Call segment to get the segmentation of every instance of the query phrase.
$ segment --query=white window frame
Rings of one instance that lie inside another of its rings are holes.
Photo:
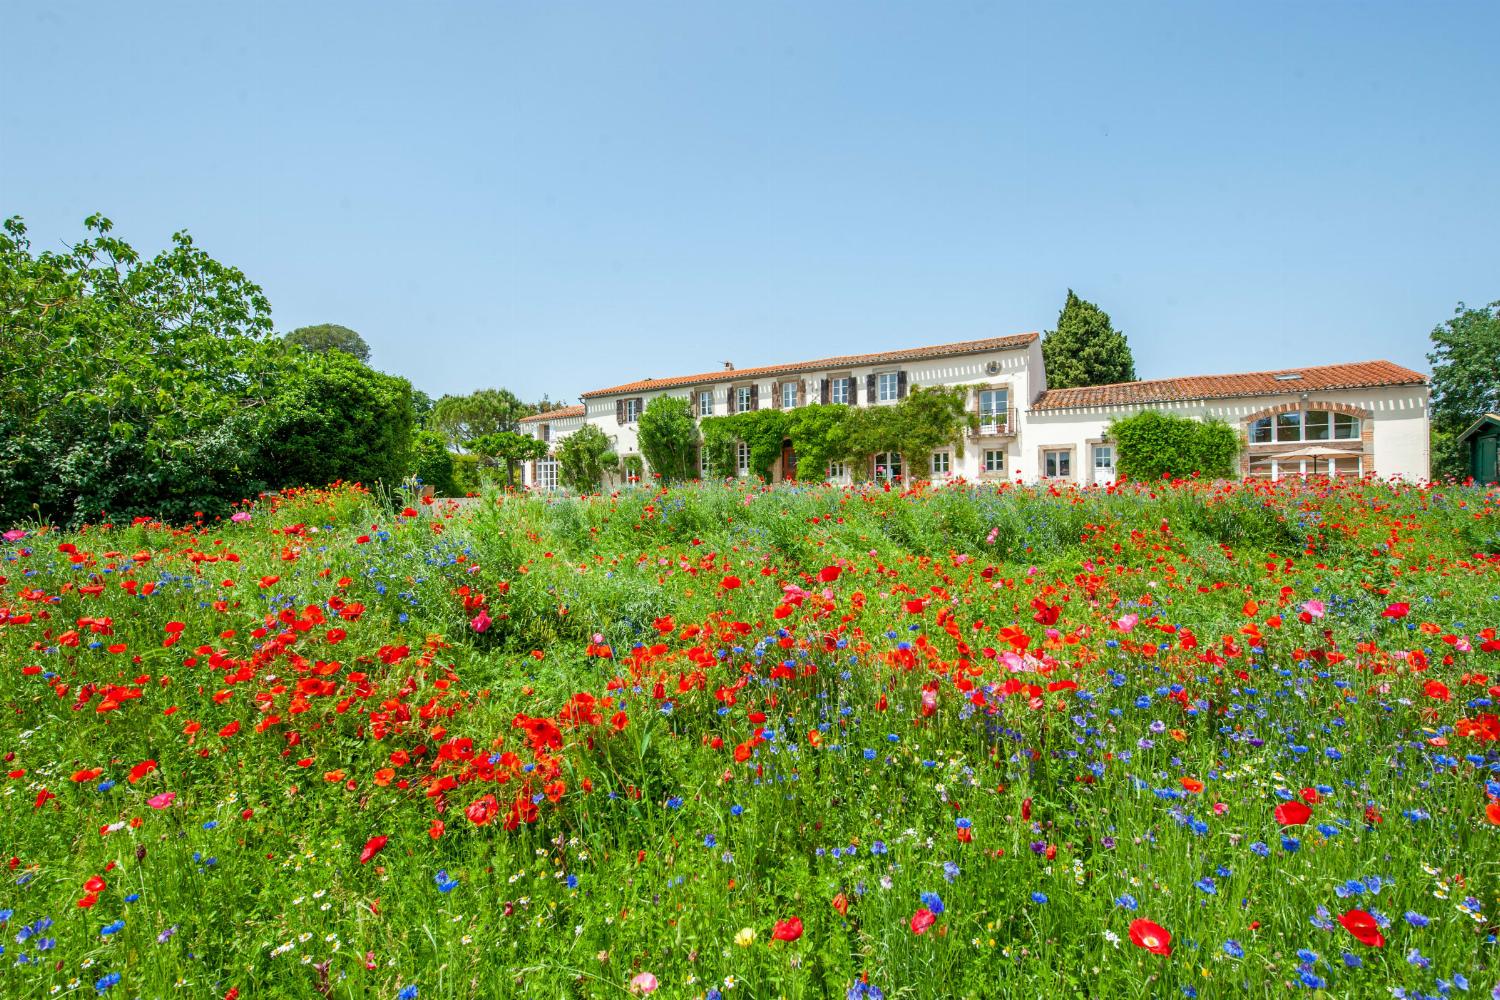
[[[1115,469],[1114,460],[1114,453],[1113,444],[1106,442],[1095,442],[1090,445],[1090,452],[1092,467],[1095,471],[1106,468],[1111,470]],[[1109,452],[1109,460],[1107,464],[1101,465],[1099,461],[1101,451]]]
[[[845,463],[841,461],[831,461],[827,471],[828,477],[828,481],[833,482],[842,480],[847,477],[847,468]]]
[[[993,433],[1003,429],[1008,432],[1009,398],[1009,387],[994,388],[981,389],[979,395],[979,416],[982,433]],[[996,396],[1003,402],[997,410],[993,405]],[[990,397],[991,407],[987,410],[985,405],[987,396]]]
[[[738,476],[744,477],[749,475],[750,471],[750,450],[749,445],[745,442],[741,441],[736,443],[736,472]]]
[[[903,457],[898,453],[878,453],[872,456],[872,465],[874,472],[874,478],[878,481],[904,481],[904,464]]]
[[[893,403],[899,401],[899,372],[877,372],[876,381],[877,398],[876,403]]]
[[[750,412],[752,400],[752,387],[748,386],[737,386],[734,391],[735,408],[733,412],[738,413]]]
[[[1304,409],[1263,416],[1251,421],[1247,429],[1247,436],[1251,444],[1301,443],[1334,440],[1361,440],[1362,418],[1349,414],[1316,406],[1309,406]],[[1328,414],[1328,437],[1312,438],[1307,436],[1308,414]],[[1282,436],[1282,419],[1296,415],[1297,421],[1296,436]],[[1265,440],[1256,440],[1256,425],[1267,421],[1269,434]],[[1340,435],[1339,431],[1341,422],[1349,433]]]
[[[853,382],[852,376],[842,376],[830,378],[830,404],[849,405]]]
[[[952,466],[951,453],[945,450],[934,451],[930,458],[930,469],[933,477],[950,475]]]
[[[1072,480],[1072,448],[1043,448],[1041,458],[1042,476],[1047,479]],[[1056,472],[1049,471],[1049,458],[1057,455]],[[1067,468],[1062,468],[1065,463]]]
[[[539,459],[536,465],[537,486],[542,490],[555,491],[558,487],[558,463],[556,459]]]
[[[1005,449],[984,449],[981,456],[981,469],[984,473],[993,475],[997,474],[1004,475],[1006,471],[1006,461],[1007,455]],[[991,460],[998,458],[998,463]]]
[[[798,401],[798,383],[794,381],[792,382],[783,382],[780,387],[781,399],[781,409],[787,409],[796,408]]]
[[[698,394],[698,416],[703,417],[713,415],[714,409],[714,395],[712,390],[700,390]]]
[[[624,414],[626,423],[633,423],[639,420],[643,406],[643,402],[633,397],[624,400]]]

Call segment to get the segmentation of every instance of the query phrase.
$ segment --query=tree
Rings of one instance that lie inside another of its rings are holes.
[[[853,410],[838,429],[829,447],[859,468],[873,454],[896,453],[904,456],[911,468],[925,468],[926,457],[933,451],[951,445],[962,456],[964,431],[977,424],[977,416],[967,408],[965,388],[936,386],[927,388],[916,387],[897,405]]]
[[[86,220],[87,237],[65,251],[33,254],[23,221],[10,218],[0,230],[0,523],[38,514],[74,523],[101,516],[149,515],[187,521],[197,512],[226,514],[232,501],[255,494],[258,440],[255,429],[286,358],[285,347],[271,338],[270,306],[261,290],[244,273],[209,256],[184,232],[175,233],[170,247],[150,260],[113,235],[110,220],[96,215]]]
[[[1136,480],[1154,480],[1162,477],[1187,478],[1196,475],[1209,478],[1235,478],[1238,474],[1238,457],[1241,446],[1240,436],[1232,427],[1220,420],[1201,421],[1152,410],[1147,410],[1111,422],[1106,435],[1118,446],[1117,467],[1121,475]]]
[[[1468,473],[1465,461],[1455,437],[1485,413],[1500,412],[1500,300],[1485,307],[1470,309],[1461,302],[1456,307],[1454,316],[1433,330],[1431,336],[1433,349],[1427,356],[1432,365],[1433,473],[1435,477],[1463,477]]]
[[[654,472],[667,482],[681,482],[698,477],[697,454],[700,436],[691,405],[685,397],[659,396],[648,403],[639,419],[638,436],[641,452]]]
[[[332,350],[340,351],[364,363],[368,362],[371,350],[358,332],[338,324],[325,323],[297,328],[284,335],[283,339],[287,342],[301,347],[311,352],[320,353]]]
[[[1125,335],[1112,327],[1109,316],[1096,305],[1081,299],[1070,289],[1055,330],[1048,333],[1041,344],[1048,388],[1066,388],[1134,381],[1136,377],[1133,358]]]
[[[530,415],[531,411],[514,393],[504,389],[483,389],[464,396],[444,395],[434,405],[429,421],[431,427],[446,435],[454,448],[465,449],[467,442],[488,434],[517,431],[520,418]]]
[[[504,462],[507,470],[507,486],[515,483],[515,468],[517,463],[543,458],[547,455],[549,448],[548,444],[536,438],[512,431],[499,431],[478,436],[466,442],[467,449],[480,457],[481,461],[486,461],[492,464]]]
[[[378,372],[340,351],[300,354],[279,380],[262,428],[264,479],[275,486],[306,485],[321,486],[337,480],[398,484],[408,472],[415,419],[410,384],[405,379]]]
[[[422,428],[413,435],[410,459],[408,468],[410,475],[416,478],[422,486],[431,487],[437,496],[451,496],[458,492],[453,453],[449,450],[446,440],[440,433]]]
[[[585,424],[576,431],[565,437],[555,450],[559,466],[559,478],[564,485],[578,493],[590,493],[599,490],[605,469],[616,465],[618,460],[611,450],[608,439],[600,428],[592,424]]]
[[[791,439],[797,459],[797,479],[810,482],[820,482],[826,479],[830,462],[843,457],[839,442],[843,440],[842,425],[852,411],[848,406],[833,404],[825,405],[813,404],[786,411],[786,436]]]

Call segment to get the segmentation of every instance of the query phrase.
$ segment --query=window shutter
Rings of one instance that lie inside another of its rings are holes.
[[[878,401],[877,388],[877,375],[873,373],[868,375],[866,379],[867,401],[872,404]]]
[[[781,407],[781,383],[775,380],[772,384],[772,409],[778,409]]]
[[[859,382],[854,376],[847,377],[848,389],[848,397],[847,404],[853,406],[858,405],[858,388]]]
[[[821,404],[826,405],[830,403],[830,379],[826,378],[821,379],[820,392],[820,400]]]
[[[752,384],[750,387],[750,410],[753,411],[758,409],[758,384]]]
[[[981,418],[982,393],[984,389],[982,386],[975,389],[974,404],[974,411],[976,418]]]
[[[806,379],[799,379],[797,383],[797,401],[799,406],[806,405]]]
[[[617,400],[617,411],[616,415],[618,424],[623,425],[625,422],[625,401],[624,398]]]
[[[644,409],[644,397],[636,397],[636,414],[638,420]]]
[[[907,392],[908,381],[906,372],[903,370],[898,372],[898,399],[902,399],[906,398]]]

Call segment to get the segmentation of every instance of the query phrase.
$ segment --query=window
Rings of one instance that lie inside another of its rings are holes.
[[[781,408],[786,409],[791,409],[796,407],[798,403],[798,382],[786,382],[781,384],[780,388],[781,396]]]
[[[847,475],[847,471],[845,463],[838,461],[830,462],[828,469],[828,477],[829,481],[836,481],[844,479]]]
[[[640,415],[641,409],[641,401],[638,397],[625,400],[624,410],[626,423],[631,423],[637,421]]]
[[[750,469],[750,450],[748,444],[744,442],[738,442],[736,446],[736,464],[737,474],[741,476],[748,476]]]
[[[988,474],[1005,474],[1005,451],[1000,449],[985,449],[982,455],[983,471]]]
[[[1261,444],[1273,442],[1272,420],[1269,416],[1253,421],[1250,427],[1249,437],[1252,444]]]
[[[714,410],[714,400],[712,390],[701,390],[698,395],[698,415],[701,417],[713,415]]]
[[[554,460],[539,460],[536,465],[537,487],[546,490],[556,490],[558,486],[558,462]]]
[[[551,438],[550,428],[550,424],[544,423],[539,426],[539,431],[538,436],[541,441],[546,442],[550,442]]]
[[[902,459],[900,453],[881,453],[874,456],[874,467],[876,480],[895,481],[902,479]]]
[[[1252,444],[1289,443],[1305,441],[1356,440],[1360,437],[1361,423],[1358,417],[1326,410],[1306,410],[1280,414],[1274,417],[1263,417],[1249,424],[1249,439]]]
[[[738,413],[750,412],[752,405],[752,388],[748,386],[736,387],[735,394],[736,403],[735,412]]]
[[[1329,439],[1331,414],[1327,411],[1309,411],[1303,414],[1303,430],[1304,440],[1311,441],[1325,441]]]
[[[931,473],[934,477],[939,476],[947,476],[950,472],[950,453],[946,451],[940,451],[932,453],[931,460]]]
[[[1048,478],[1069,478],[1071,474],[1071,451],[1064,449],[1049,449],[1043,451],[1043,461],[1044,475]]]
[[[1363,474],[1362,457],[1356,455],[1347,457],[1338,456],[1329,458],[1327,472],[1328,476],[1359,476]]]
[[[893,402],[899,400],[899,378],[898,373],[893,372],[879,373],[877,380],[877,398],[879,402]]]
[[[993,430],[1008,430],[1008,389],[990,389],[979,391],[979,416],[982,429],[989,428]]]
[[[835,404],[848,405],[850,401],[850,387],[853,380],[849,377],[830,379],[830,402]]]
[[[1093,445],[1093,465],[1096,470],[1113,470],[1113,450],[1111,445]]]
[[[1281,442],[1293,442],[1301,440],[1302,414],[1299,410],[1285,413],[1278,414],[1275,419],[1276,441]]]
[[[1344,413],[1333,413],[1334,438],[1341,440],[1351,440],[1360,438],[1361,429],[1359,418]]]

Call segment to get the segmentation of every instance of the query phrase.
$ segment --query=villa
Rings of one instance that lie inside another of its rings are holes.
[[[1115,450],[1106,433],[1110,421],[1148,408],[1197,419],[1223,419],[1242,433],[1241,475],[1262,478],[1315,474],[1427,479],[1429,472],[1428,382],[1424,375],[1384,360],[1237,374],[1194,376],[1049,391],[1039,333],[1025,334],[744,369],[731,366],[700,374],[644,379],[582,393],[581,404],[524,418],[523,430],[553,445],[587,422],[599,426],[620,457],[639,455],[637,421],[652,398],[669,394],[686,398],[698,419],[765,408],[789,409],[814,403],[859,406],[894,405],[916,386],[963,386],[978,426],[966,434],[961,455],[951,446],[924,455],[872,454],[865,469],[852,470],[839,463],[808,476],[788,440],[773,470],[773,479],[810,478],[840,482],[856,478],[1060,481],[1082,485],[1107,485],[1115,481]],[[526,465],[526,485],[545,489],[557,487],[557,463],[551,458]],[[741,443],[737,457],[740,475],[750,474],[749,450]]]

